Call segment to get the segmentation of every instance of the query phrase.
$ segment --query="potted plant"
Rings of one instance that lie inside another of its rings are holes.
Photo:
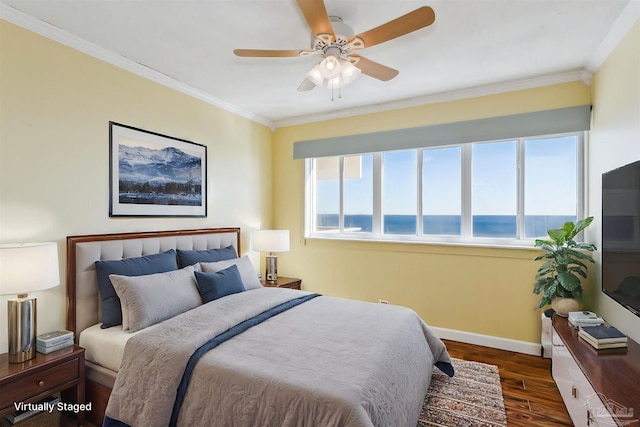
[[[547,260],[539,267],[536,277],[536,281],[533,291],[536,295],[542,293],[542,297],[539,303],[538,308],[551,304],[556,313],[562,316],[567,316],[569,311],[577,311],[580,307],[579,300],[583,293],[580,277],[587,278],[587,266],[585,262],[595,263],[592,257],[589,253],[598,249],[593,245],[586,243],[579,243],[574,240],[575,236],[591,224],[593,217],[589,217],[576,223],[567,222],[560,228],[548,230],[549,240],[535,239],[535,246],[546,252],[536,257],[535,260]]]

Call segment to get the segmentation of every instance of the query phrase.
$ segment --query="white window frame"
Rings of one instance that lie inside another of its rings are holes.
[[[524,247],[530,249],[535,238],[523,238],[524,228],[525,183],[524,156],[525,140],[547,139],[568,136],[577,136],[576,187],[576,214],[578,220],[584,219],[586,210],[586,191],[585,172],[587,131],[578,131],[513,138],[500,140],[453,144],[445,144],[414,149],[417,153],[418,182],[417,191],[417,235],[383,234],[382,190],[383,152],[367,153],[373,155],[373,223],[372,232],[344,232],[343,190],[344,192],[343,161],[344,156],[340,156],[339,190],[340,194],[339,223],[339,231],[321,232],[314,232],[314,213],[315,187],[313,165],[314,158],[305,158],[305,238],[314,239],[323,239],[443,244],[500,247]],[[481,238],[472,236],[472,190],[472,150],[474,144],[493,143],[503,141],[516,141],[517,147],[517,238]],[[422,170],[423,154],[425,149],[436,149],[446,147],[461,147],[461,183],[462,187],[461,214],[461,236],[441,235],[423,235],[422,207]]]

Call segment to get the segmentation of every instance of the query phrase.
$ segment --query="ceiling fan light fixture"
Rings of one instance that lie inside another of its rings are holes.
[[[330,55],[323,59],[319,65],[319,69],[322,75],[326,79],[332,79],[340,75],[342,70],[341,64],[335,56]]]
[[[306,75],[308,80],[317,86],[322,86],[332,90],[336,89],[341,90],[341,88],[353,82],[361,74],[361,70],[348,60],[332,56],[328,56],[319,63],[314,66]]]
[[[324,81],[324,78],[320,70],[320,68],[319,64],[316,64],[310,71],[306,73],[306,77],[317,86],[322,86]]]
[[[342,70],[341,74],[343,82],[341,83],[344,85],[350,84],[352,82],[361,74],[361,70],[353,65],[350,61],[343,60],[341,66]]]

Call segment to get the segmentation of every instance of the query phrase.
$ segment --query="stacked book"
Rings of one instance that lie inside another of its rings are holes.
[[[9,423],[13,425],[42,412],[46,410],[50,412],[57,404],[60,400],[60,396],[54,395],[44,399],[41,401],[36,403],[25,405],[24,409],[19,409],[9,414],[4,417]],[[17,407],[20,408],[21,404],[13,404]]]
[[[74,336],[73,332],[65,330],[60,330],[42,334],[37,336],[36,343],[36,348],[38,352],[46,354],[74,345]]]
[[[578,333],[579,336],[596,349],[606,349],[623,348],[627,347],[627,337],[614,327],[612,326],[598,325],[596,326],[582,326]]]
[[[573,327],[577,329],[582,326],[595,326],[604,324],[604,319],[603,319],[594,313],[589,311],[577,311],[573,312],[569,312],[569,322]]]

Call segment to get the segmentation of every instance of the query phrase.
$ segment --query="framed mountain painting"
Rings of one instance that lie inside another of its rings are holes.
[[[207,217],[207,146],[113,122],[109,122],[110,128],[110,194],[109,217],[142,217],[146,216],[167,217]]]

